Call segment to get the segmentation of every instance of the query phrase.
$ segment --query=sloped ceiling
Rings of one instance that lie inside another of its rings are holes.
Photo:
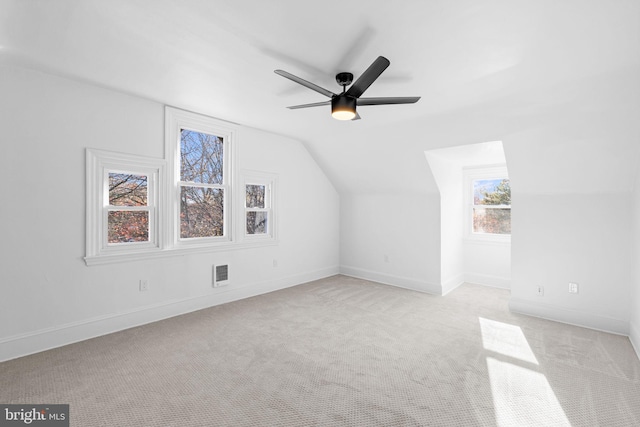
[[[511,171],[521,163],[524,171],[533,159],[545,164],[546,172],[565,171],[568,161],[580,176],[596,168],[602,176],[594,185],[607,189],[617,182],[631,182],[636,168],[640,134],[637,123],[640,110],[640,2],[636,0],[503,0],[410,1],[364,0],[308,2],[292,0],[53,0],[3,0],[0,4],[0,63],[34,68],[104,86],[237,123],[293,137],[303,142],[341,193],[362,192],[413,192],[436,191],[423,154],[428,149],[496,140],[503,140]],[[340,71],[352,71],[356,78],[379,54],[387,57],[392,64],[367,92],[366,96],[423,96],[413,105],[360,107],[361,121],[339,122],[331,118],[327,107],[288,111],[285,106],[326,100],[321,96],[273,73],[281,68],[333,91],[339,91],[333,76]],[[563,192],[584,187],[584,181],[564,179]],[[520,181],[523,188],[541,182],[522,173]],[[559,188],[550,176],[549,188]]]

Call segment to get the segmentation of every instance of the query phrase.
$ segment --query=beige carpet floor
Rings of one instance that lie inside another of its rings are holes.
[[[640,426],[640,365],[628,338],[515,314],[508,312],[509,291],[465,284],[444,298],[342,276],[333,277],[185,315],[0,364],[0,403],[69,403],[71,426],[491,426]]]

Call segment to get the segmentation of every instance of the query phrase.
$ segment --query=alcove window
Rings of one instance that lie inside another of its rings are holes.
[[[511,186],[506,167],[464,168],[465,196],[465,203],[467,207],[465,215],[465,234],[470,238],[493,240],[497,241],[510,239],[511,231]]]

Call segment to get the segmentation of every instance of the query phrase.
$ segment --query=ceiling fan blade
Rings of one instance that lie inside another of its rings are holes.
[[[294,75],[285,71],[277,69],[279,70],[274,70],[275,73],[291,80],[299,84],[317,92],[331,98],[331,97],[337,95],[332,92],[317,85]]]
[[[357,111],[356,114],[354,118],[350,120],[353,120],[351,121],[356,120],[360,120],[361,118],[361,117]]]
[[[291,106],[290,106],[286,108],[293,109],[297,109],[313,107],[329,105],[331,105],[331,101],[329,100],[330,101],[325,101],[321,102],[306,104]]]
[[[375,105],[398,104],[408,104],[415,103],[422,97],[375,97],[371,98],[360,98],[356,100],[358,106],[369,105]]]
[[[382,56],[379,56],[364,72],[349,89],[346,93],[347,95],[359,98],[365,91],[382,73],[390,64],[389,60]]]

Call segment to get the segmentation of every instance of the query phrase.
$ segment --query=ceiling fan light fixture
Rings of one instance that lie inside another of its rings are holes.
[[[294,109],[323,106],[331,104],[332,117],[339,120],[357,120],[361,118],[356,111],[356,105],[365,105],[369,106],[376,105],[405,104],[411,104],[417,102],[421,97],[383,97],[361,98],[361,96],[382,73],[390,64],[389,60],[380,55],[360,76],[352,85],[353,73],[341,72],[336,75],[336,81],[342,88],[342,94],[337,94],[292,74],[280,69],[274,70],[275,73],[305,87],[321,94],[331,99],[331,101],[318,102],[287,107],[290,109]],[[350,85],[349,90],[345,88]]]
[[[356,116],[356,99],[348,96],[334,96],[331,101],[332,109],[332,117],[338,120],[353,120]]]

